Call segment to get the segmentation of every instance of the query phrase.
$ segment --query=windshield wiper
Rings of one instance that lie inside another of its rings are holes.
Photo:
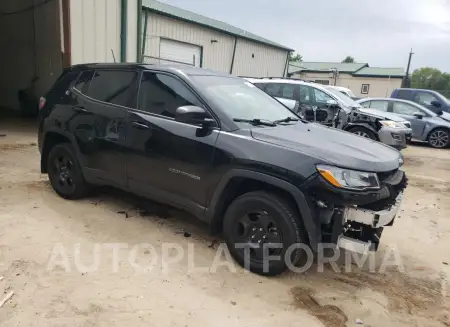
[[[276,126],[276,123],[269,120],[254,119],[250,119],[234,118],[233,121],[238,122],[242,122],[249,123],[255,125],[272,126]]]
[[[294,117],[288,116],[290,117],[287,117],[283,119],[275,120],[274,123],[283,123],[292,122],[299,121],[299,119]]]

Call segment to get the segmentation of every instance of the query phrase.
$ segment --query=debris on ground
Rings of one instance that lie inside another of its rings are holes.
[[[191,237],[191,233],[190,233],[186,231],[185,231],[183,235],[185,236],[183,237],[187,237],[185,238],[190,237]]]
[[[357,318],[355,321],[356,324],[361,325],[363,324],[363,321],[362,320]]]
[[[0,134],[0,137],[6,137],[8,135],[4,134]]]
[[[236,305],[237,303],[234,301],[230,301],[230,302],[232,305]]]
[[[446,261],[442,262],[444,265],[448,265],[448,262],[444,262]]]
[[[217,245],[219,242],[217,240],[213,240],[209,246],[208,244],[208,248],[214,248],[216,244]]]
[[[14,292],[12,291],[10,292],[6,295],[6,296],[0,303],[0,308],[10,299],[11,299],[14,294]]]
[[[129,218],[129,216],[128,212],[124,211],[117,211],[118,214],[122,214],[125,215],[125,218]]]
[[[5,277],[0,277],[0,281],[2,281],[4,278]]]

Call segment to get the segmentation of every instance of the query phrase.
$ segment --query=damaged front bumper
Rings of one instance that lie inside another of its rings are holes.
[[[394,204],[388,208],[378,211],[355,207],[348,207],[344,209],[343,217],[344,229],[343,233],[338,237],[337,246],[350,251],[363,254],[369,251],[376,251],[378,248],[380,238],[383,227],[388,226],[392,226],[404,197],[403,192],[400,192],[397,197]]]
[[[311,206],[320,226],[320,242],[336,244],[340,248],[360,253],[377,250],[382,232],[384,227],[393,225],[396,216],[404,198],[404,191],[407,185],[407,178],[403,171],[397,170],[378,174],[381,184],[380,189],[367,191],[352,191],[339,189],[331,186],[319,177],[311,181],[308,186],[308,192]]]

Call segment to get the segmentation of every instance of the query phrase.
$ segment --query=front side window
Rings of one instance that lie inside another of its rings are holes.
[[[426,115],[421,110],[412,105],[406,103],[398,102],[394,102],[393,107],[393,112],[399,114],[407,115],[412,116],[416,113],[420,113]]]
[[[180,80],[168,75],[144,71],[139,91],[139,98],[138,107],[141,110],[171,118],[174,118],[176,111],[179,107],[192,105],[202,107],[201,103],[196,97]]]
[[[431,93],[423,92],[418,91],[415,96],[415,102],[419,103],[419,104],[427,106],[431,106],[432,105],[431,102],[434,101],[438,101],[438,99],[433,95]]]
[[[131,71],[103,70],[96,70],[87,94],[91,97],[95,99],[113,104],[134,108],[136,107],[137,91],[137,81],[138,73]]]
[[[375,109],[381,111],[385,111],[385,113],[388,109],[389,103],[388,101],[378,100],[372,100],[370,106],[370,108]]]
[[[322,104],[326,104],[328,100],[334,100],[333,98],[321,90],[314,88],[313,89],[313,93],[315,98],[315,102],[322,105]]]
[[[200,75],[198,76],[191,76],[194,82],[202,91],[209,102],[232,119],[234,118],[247,119],[257,119],[273,121],[295,116],[291,111],[275,99],[249,82],[238,78],[219,76],[208,76]]]

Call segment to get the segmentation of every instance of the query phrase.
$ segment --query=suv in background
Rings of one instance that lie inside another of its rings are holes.
[[[379,141],[400,150],[406,148],[408,141],[411,137],[412,130],[404,125],[404,120],[394,115],[388,117],[364,110],[361,105],[350,98],[334,87],[310,82],[292,79],[264,78],[260,79],[250,78],[245,79],[252,83],[270,95],[278,99],[283,98],[295,100],[299,102],[297,113],[307,120],[344,130],[366,138]]]
[[[399,152],[385,145],[303,120],[278,101],[245,80],[230,75],[188,66],[129,64],[90,64],[75,66],[66,70],[40,102],[38,143],[41,154],[41,171],[48,174],[53,190],[63,198],[74,199],[84,196],[96,185],[108,185],[186,210],[209,224],[212,233],[222,233],[233,257],[242,265],[254,272],[269,275],[279,274],[286,269],[288,263],[297,264],[307,252],[297,245],[306,244],[318,252],[323,241],[362,253],[377,249],[383,228],[393,225],[408,180],[400,167],[404,160]]]
[[[446,112],[450,112],[450,100],[445,97],[441,94],[432,90],[420,89],[404,88],[395,89],[392,93],[391,98],[395,98],[412,101],[417,103],[431,110],[438,115],[442,111]]]

